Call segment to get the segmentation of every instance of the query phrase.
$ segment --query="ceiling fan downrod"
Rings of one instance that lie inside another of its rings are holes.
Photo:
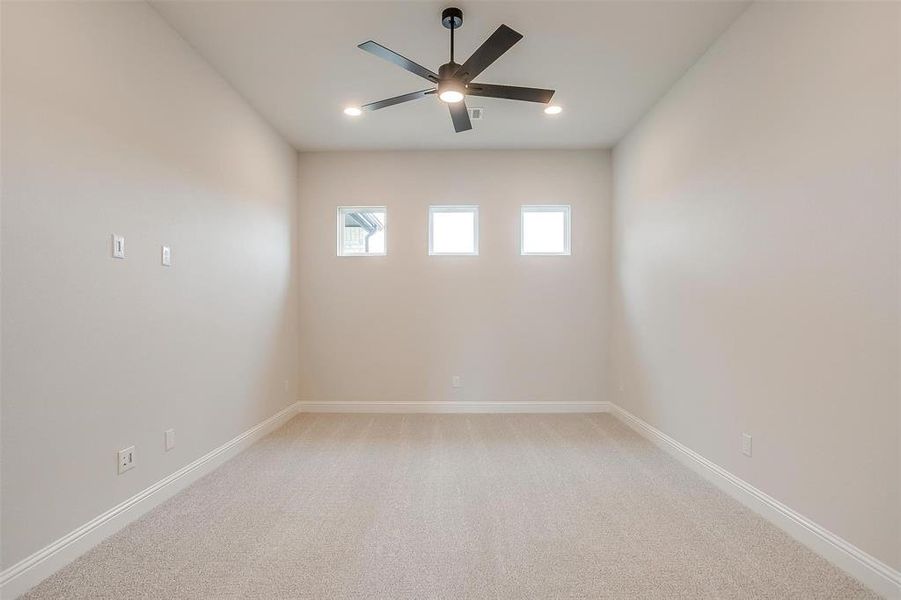
[[[463,14],[461,9],[454,7],[450,7],[442,10],[442,25],[450,30],[450,63],[454,63],[454,30],[462,26],[463,20]]]

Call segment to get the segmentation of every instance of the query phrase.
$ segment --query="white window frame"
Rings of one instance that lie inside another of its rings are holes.
[[[428,221],[428,252],[429,256],[479,256],[479,205],[433,205],[429,206]],[[441,213],[450,212],[472,212],[474,216],[473,219],[473,232],[474,252],[437,252],[433,250],[433,215],[437,212]]]
[[[571,255],[571,205],[558,204],[556,205],[545,204],[541,205],[522,205],[520,213],[520,254],[523,256],[567,256]],[[536,213],[539,212],[564,212],[564,250],[561,252],[526,252],[524,245],[524,222],[526,213]]]
[[[363,257],[386,256],[388,251],[388,211],[386,206],[337,206],[337,256],[342,257]],[[385,243],[383,252],[345,252],[343,244],[344,238],[344,229],[345,215],[350,212],[373,211],[379,210],[384,211],[385,218],[384,223],[385,228],[384,231]]]

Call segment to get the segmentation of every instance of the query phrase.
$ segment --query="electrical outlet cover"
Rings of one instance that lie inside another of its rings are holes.
[[[123,449],[118,452],[118,473],[121,474],[135,467],[135,447],[132,446],[127,448]]]

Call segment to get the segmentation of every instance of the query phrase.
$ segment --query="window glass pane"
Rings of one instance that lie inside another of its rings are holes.
[[[382,207],[341,207],[339,211],[339,255],[373,255],[386,254],[386,209]]]
[[[452,208],[432,207],[430,211],[430,222],[431,226],[430,239],[430,254],[477,254],[477,209],[468,207]]]
[[[522,207],[522,254],[569,254],[569,249],[569,207]]]

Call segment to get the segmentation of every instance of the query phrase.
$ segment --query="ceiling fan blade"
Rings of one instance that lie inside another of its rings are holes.
[[[449,108],[455,130],[458,133],[472,129],[472,127],[468,111],[464,101],[453,103],[448,103]]]
[[[455,77],[467,83],[477,76],[521,39],[523,36],[509,27],[502,24],[467,60],[456,72]]]
[[[498,98],[543,103],[548,103],[556,90],[500,85],[476,83],[467,84],[466,95]]]
[[[384,108],[405,102],[418,99],[437,92],[434,88],[429,88],[431,89],[422,90],[387,99],[374,102],[364,105],[359,108],[362,110],[371,111]]]
[[[438,83],[439,79],[438,75],[432,71],[377,43],[371,40],[358,45],[359,48],[372,54],[395,64],[408,71],[435,83]]]

